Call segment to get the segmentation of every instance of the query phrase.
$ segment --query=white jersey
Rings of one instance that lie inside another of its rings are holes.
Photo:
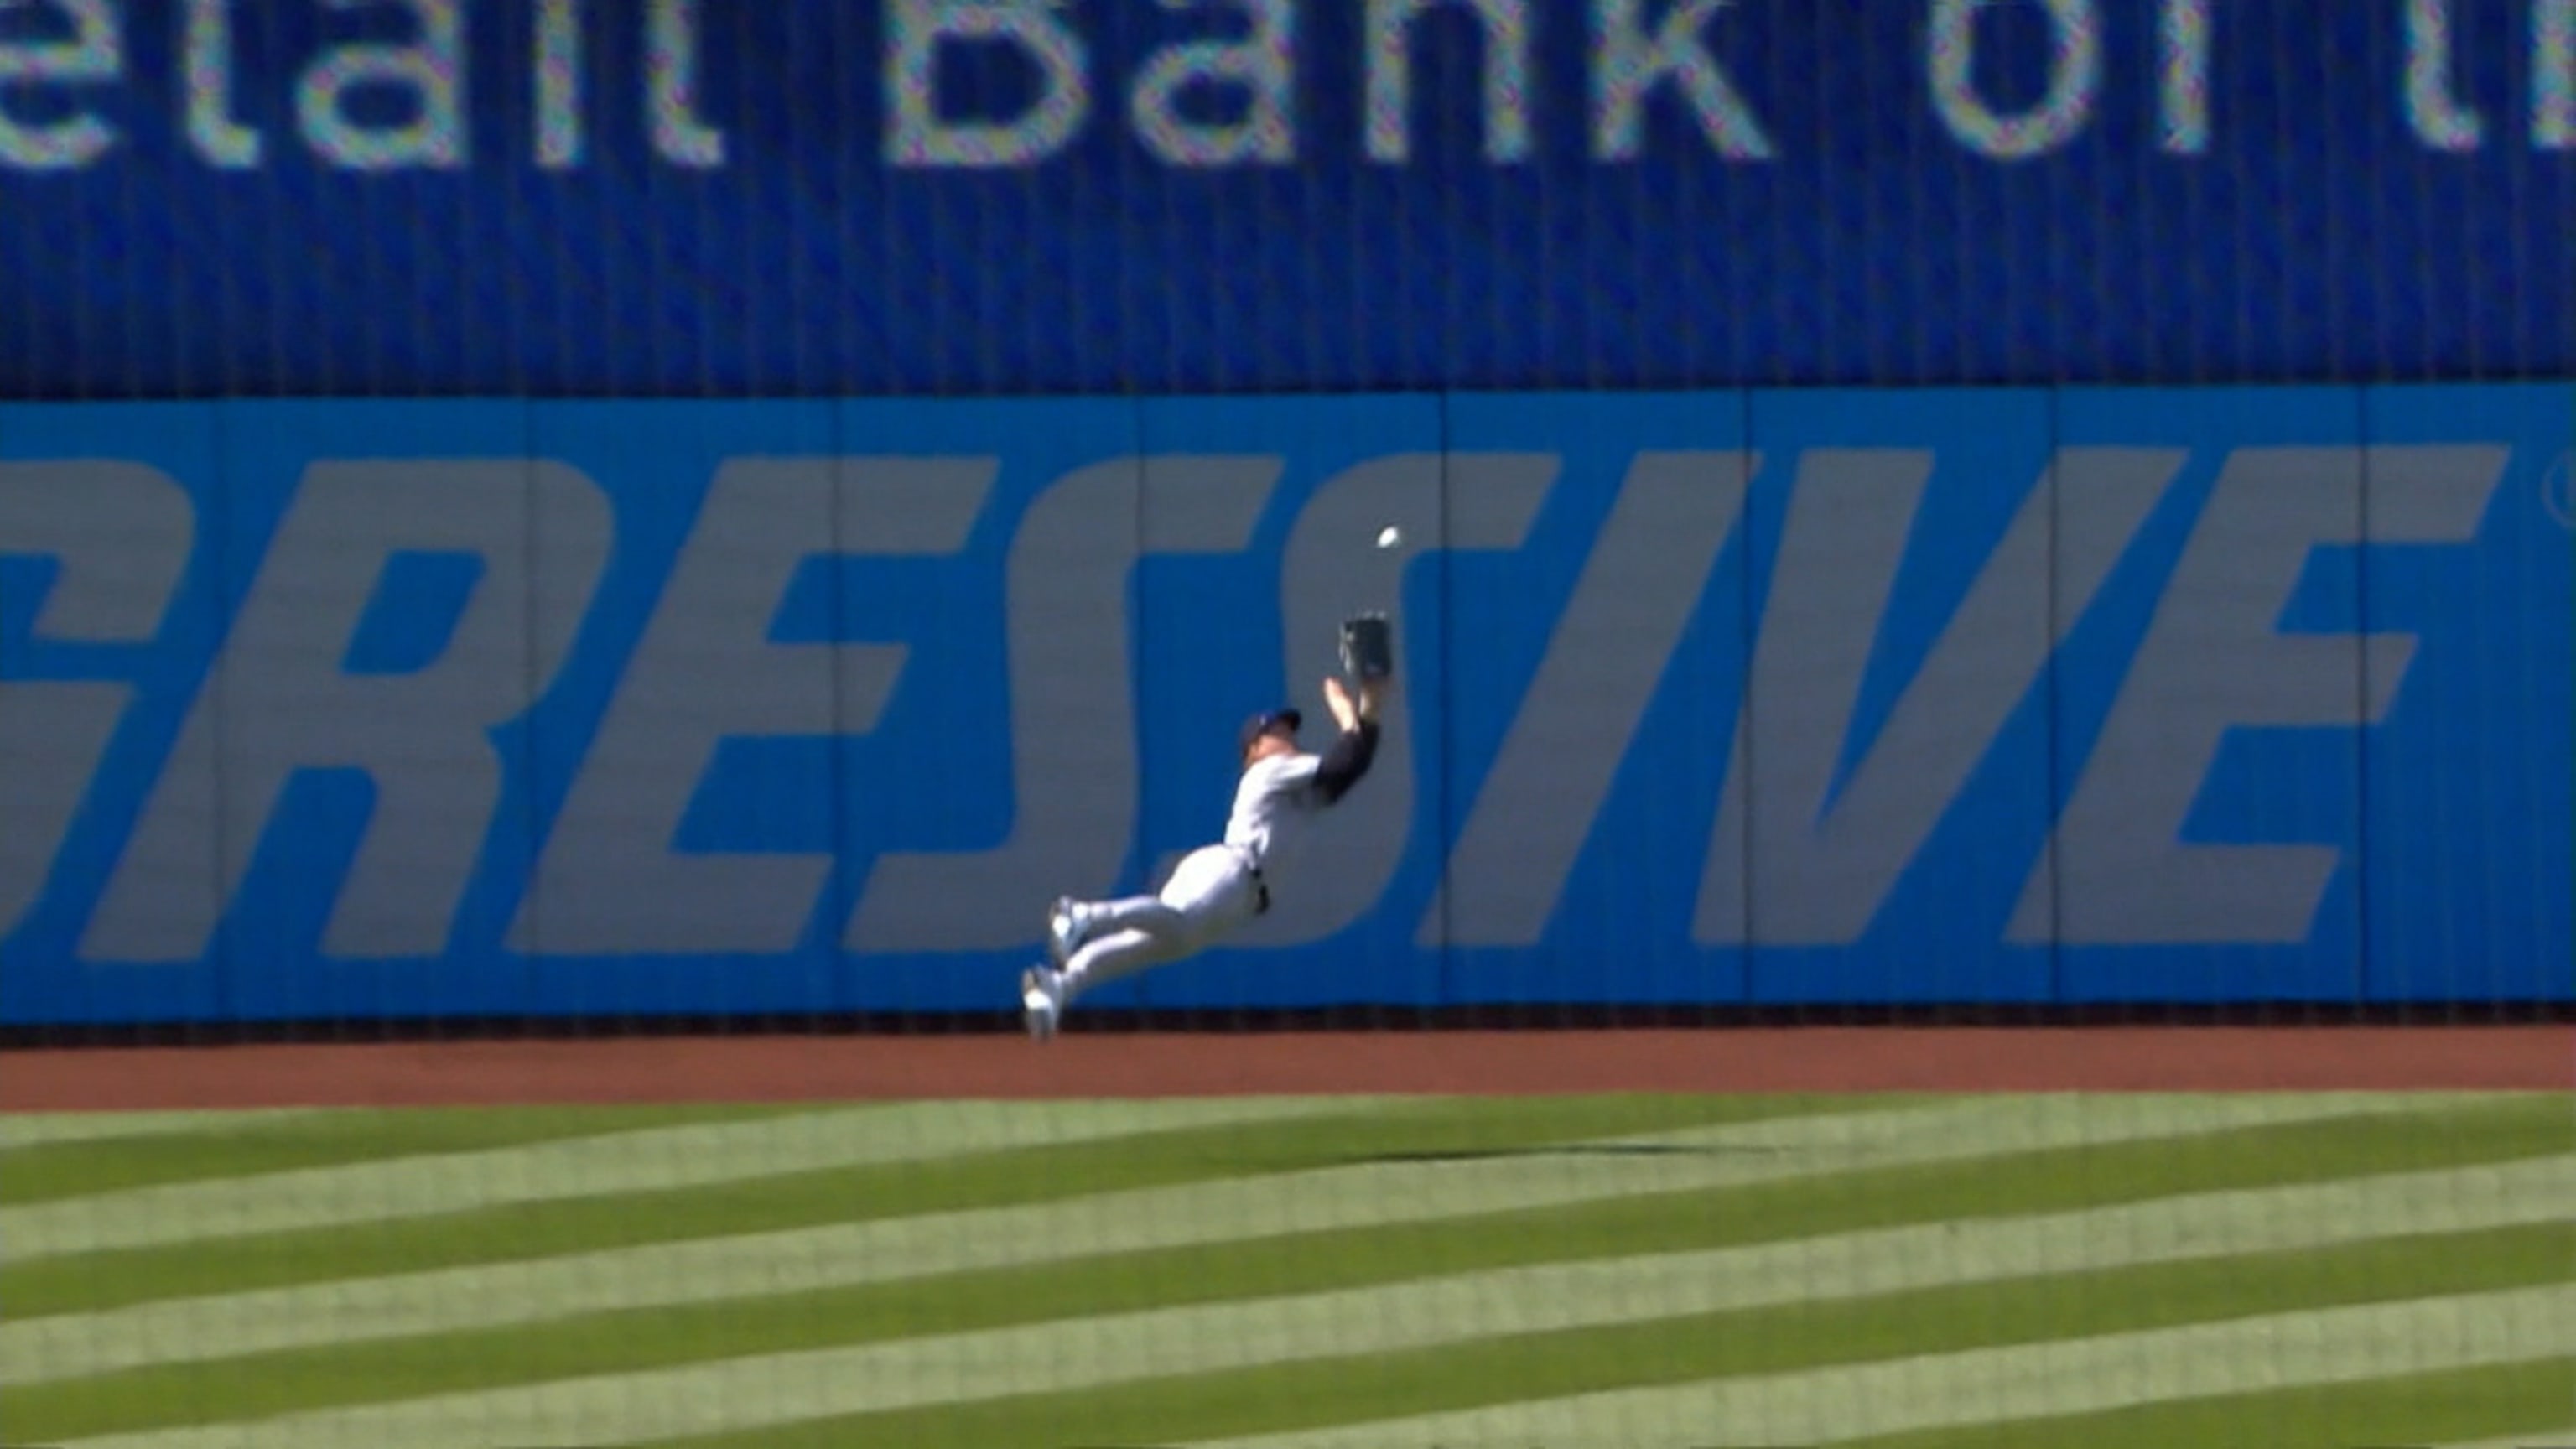
[[[1311,752],[1269,756],[1248,767],[1241,777],[1223,841],[1242,856],[1273,885],[1273,867],[1293,857],[1325,802],[1313,785],[1321,759]]]

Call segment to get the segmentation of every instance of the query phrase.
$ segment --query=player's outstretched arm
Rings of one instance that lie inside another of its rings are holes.
[[[1355,700],[1340,678],[1328,676],[1322,684],[1327,703],[1341,730],[1346,733],[1356,730],[1362,724],[1375,724],[1379,718],[1383,698],[1392,681],[1381,679],[1364,681]]]
[[[1336,803],[1368,773],[1379,738],[1378,712],[1382,699],[1382,681],[1364,683],[1356,701],[1338,678],[1329,677],[1323,682],[1326,702],[1342,732],[1320,758],[1314,776],[1314,787],[1327,805]]]

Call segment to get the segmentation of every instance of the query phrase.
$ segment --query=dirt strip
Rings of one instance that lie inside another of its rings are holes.
[[[415,1044],[192,1047],[13,1052],[0,1057],[0,1111],[284,1106],[1090,1097],[1338,1093],[1514,1093],[1634,1091],[2156,1091],[2489,1089],[2576,1091],[2576,1025],[2458,1028],[1836,1028],[1233,1035],[1070,1035],[1041,1046],[1017,1037],[747,1037]]]

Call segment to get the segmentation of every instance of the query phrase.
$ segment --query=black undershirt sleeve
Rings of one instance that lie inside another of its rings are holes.
[[[1372,763],[1379,736],[1379,727],[1374,721],[1363,721],[1355,729],[1342,733],[1319,760],[1313,780],[1314,787],[1326,805],[1336,804],[1368,771]]]

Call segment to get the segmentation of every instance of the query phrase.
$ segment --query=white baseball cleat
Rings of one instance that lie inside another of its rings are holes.
[[[1049,947],[1053,964],[1060,970],[1081,945],[1082,932],[1076,903],[1069,897],[1060,897],[1051,906],[1049,916]]]
[[[1030,1037],[1038,1041],[1050,1040],[1056,1033],[1063,1009],[1063,996],[1061,973],[1043,966],[1026,969],[1022,978],[1024,1021]]]

